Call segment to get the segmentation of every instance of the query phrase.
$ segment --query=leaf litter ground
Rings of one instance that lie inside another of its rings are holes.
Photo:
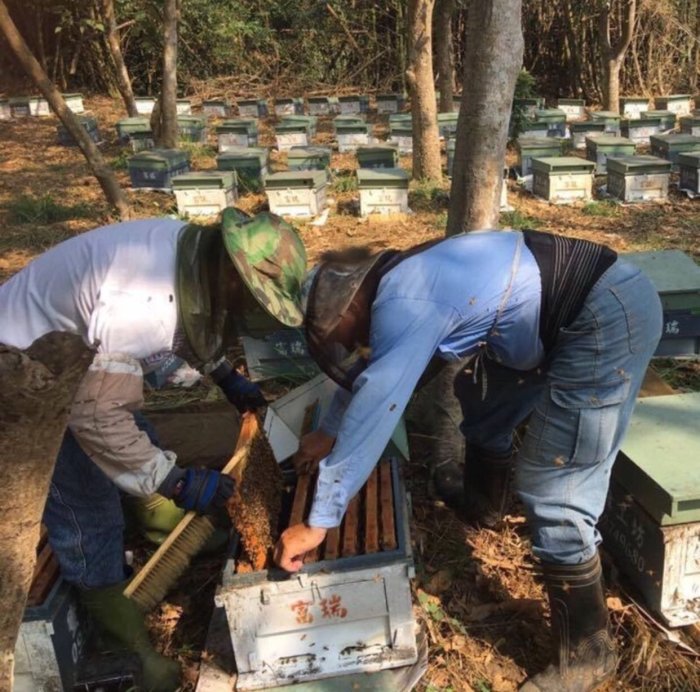
[[[414,584],[415,613],[430,637],[430,664],[421,689],[432,692],[508,692],[547,663],[549,655],[548,613],[540,580],[530,555],[527,528],[520,508],[514,504],[502,531],[470,529],[426,494],[429,471],[420,460],[425,457],[425,438],[411,436],[413,461],[406,470],[415,508],[413,525],[418,575]],[[4,281],[42,251],[71,236],[114,220],[78,149],[57,146],[55,117],[0,122],[0,281]],[[514,211],[502,215],[502,226],[529,227],[601,241],[620,251],[678,248],[700,260],[700,202],[687,199],[673,189],[667,203],[632,206],[616,205],[604,200],[570,206],[557,206],[538,200],[509,180],[509,202]],[[402,248],[443,235],[447,220],[449,183],[434,187],[411,183],[410,202],[413,214],[385,221],[358,219],[358,198],[351,179],[356,163],[353,155],[333,153],[332,208],[325,224],[298,223],[312,263],[323,251],[353,245]],[[621,656],[616,680],[608,685],[607,690],[700,690],[699,657],[668,639],[631,598],[629,585],[613,569],[608,571],[608,603]],[[183,690],[194,690],[216,586],[223,559],[203,556],[195,560],[191,569],[158,609],[149,616],[149,625],[160,650],[179,659],[184,667]],[[104,142],[101,148],[125,188],[129,186],[125,164],[128,154],[116,141],[114,125],[124,115],[117,101],[95,96],[86,103],[98,119]],[[176,214],[174,199],[167,193],[129,191],[136,217]],[[662,361],[657,368],[674,387],[683,390],[700,390],[700,368],[694,362]],[[215,169],[215,141],[211,133],[207,145],[190,145],[194,169]],[[239,205],[251,213],[266,208],[264,194],[242,196]],[[176,411],[180,399],[190,404],[192,395],[159,393],[155,399]],[[321,118],[316,144],[331,145],[331,119]],[[132,539],[137,565],[146,559],[149,549],[137,539]],[[261,145],[273,146],[271,120],[261,127]],[[284,170],[285,156],[272,152],[272,170]],[[691,649],[700,650],[700,644],[686,631],[680,637]],[[371,117],[376,133],[386,132],[386,123]],[[410,169],[410,157],[402,157],[401,165]],[[205,388],[200,388],[202,399],[212,398]],[[508,164],[515,164],[515,154],[509,150]],[[44,198],[40,205],[30,198]]]

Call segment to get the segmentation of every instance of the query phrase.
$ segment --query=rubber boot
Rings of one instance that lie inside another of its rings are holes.
[[[503,521],[505,510],[509,500],[512,474],[514,464],[515,454],[513,450],[501,455],[495,454],[468,444],[465,451],[465,462],[463,472],[463,504],[462,513],[464,520],[468,523],[494,528],[498,527]]]
[[[604,597],[600,562],[598,554],[586,563],[572,566],[544,564],[544,573],[551,610],[552,629],[557,655],[557,664],[552,664],[544,671],[534,676],[519,689],[523,692],[591,692],[614,675],[617,659],[613,640],[609,631],[608,613]]]
[[[80,591],[80,599],[98,630],[98,633],[113,642],[118,642],[120,647],[137,655],[141,661],[145,692],[172,692],[179,687],[180,669],[178,663],[156,652],[150,641],[142,613],[133,601],[124,596],[125,582],[100,589],[85,589]]]

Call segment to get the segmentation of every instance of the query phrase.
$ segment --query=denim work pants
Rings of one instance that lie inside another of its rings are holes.
[[[99,467],[84,452],[71,432],[67,429],[59,451],[44,512],[44,522],[47,528],[49,541],[59,563],[63,579],[81,588],[102,588],[122,582],[125,578],[123,537],[124,523],[120,492],[117,487]],[[135,414],[137,426],[148,434],[154,444],[158,444],[153,427],[139,414]]]
[[[661,336],[662,314],[659,296],[648,278],[635,268],[619,259],[592,288],[579,315],[569,326],[560,330],[555,346],[540,370],[527,372],[513,370],[486,359],[482,379],[465,369],[455,378],[455,393],[461,403],[464,420],[461,429],[469,443],[493,452],[506,453],[512,444],[513,429],[531,415],[516,465],[516,488],[525,506],[532,536],[534,554],[546,563],[577,564],[592,558],[601,540],[596,525],[603,510],[613,464],[626,431],[647,366]]]

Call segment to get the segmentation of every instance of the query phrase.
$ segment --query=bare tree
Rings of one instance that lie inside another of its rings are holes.
[[[439,106],[439,112],[451,112],[453,108],[454,87],[455,79],[454,48],[452,22],[456,4],[455,0],[437,0],[435,11],[435,51],[437,75],[437,85],[440,93]]]
[[[413,178],[440,181],[442,176],[435,89],[434,85],[432,55],[432,14],[436,0],[408,0],[408,43],[409,59],[406,75],[411,94],[413,133]]]
[[[489,2],[471,2],[468,9],[466,46],[464,56],[463,99],[458,120],[454,165],[446,234],[451,235],[465,231],[497,227],[503,167],[507,142],[509,120],[517,76],[522,64],[524,46],[521,22],[521,0],[493,0]]]
[[[91,361],[93,355],[80,336],[53,332],[35,341],[25,352],[0,344],[0,467],[5,470],[0,488],[0,554],[0,604],[0,690],[12,690],[15,645],[34,570],[42,514],[56,458],[65,429],[70,405],[78,385]]]
[[[35,83],[63,124],[76,141],[104,192],[106,198],[122,218],[128,219],[131,214],[130,206],[116,178],[97,147],[65,102],[60,92],[52,82],[30,50],[13,21],[3,0],[0,0],[0,29],[21,65],[29,76]]]
[[[164,27],[163,77],[160,97],[158,103],[158,107],[153,113],[160,118],[160,127],[154,130],[159,146],[169,148],[176,147],[178,138],[177,117],[177,66],[178,38],[177,27],[179,16],[180,0],[165,0],[163,21]]]
[[[117,87],[124,102],[128,115],[132,117],[137,116],[138,114],[130,77],[121,50],[121,44],[115,14],[113,0],[102,0],[102,11],[106,37],[115,70],[115,75]]]
[[[619,113],[620,79],[620,71],[627,51],[633,38],[636,15],[636,0],[618,0],[619,4],[617,8],[621,17],[618,40],[612,41],[611,13],[613,12],[612,1],[602,0],[598,20],[598,30],[603,56],[604,80],[603,101],[604,109]]]

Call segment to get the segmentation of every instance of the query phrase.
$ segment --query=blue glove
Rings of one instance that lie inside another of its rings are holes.
[[[253,411],[261,407],[266,406],[267,402],[263,396],[259,386],[234,370],[228,363],[224,363],[215,370],[212,374],[212,378],[225,394],[230,403],[234,405],[240,413],[247,411]]]
[[[211,513],[224,506],[235,490],[235,481],[229,476],[210,469],[182,469],[174,466],[157,490],[161,495],[173,499],[176,505],[188,511],[193,510],[200,514]]]

